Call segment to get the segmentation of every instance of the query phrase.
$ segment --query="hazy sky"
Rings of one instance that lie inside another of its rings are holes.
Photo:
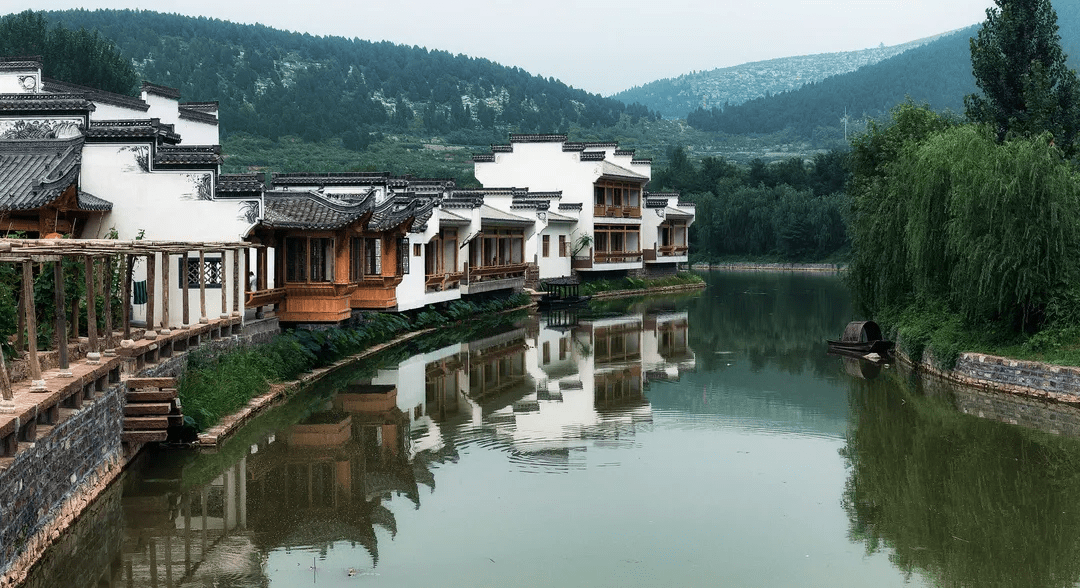
[[[661,78],[748,62],[794,55],[863,49],[881,44],[892,45],[982,22],[992,0],[551,0],[301,0],[290,2],[271,0],[157,0],[153,2],[122,0],[93,0],[76,3],[63,0],[4,0],[2,12],[80,8],[137,8],[250,23],[314,34],[383,40],[481,57],[547,77],[554,77],[576,87],[606,95]]]

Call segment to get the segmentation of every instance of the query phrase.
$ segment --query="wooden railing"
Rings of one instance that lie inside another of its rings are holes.
[[[279,304],[285,300],[287,290],[283,287],[270,289],[247,292],[247,296],[245,302],[245,308],[250,308],[266,306],[272,304]]]
[[[591,256],[587,255],[583,256],[576,256],[572,258],[571,263],[571,269],[588,269],[592,268],[593,262]]]
[[[443,291],[453,289],[457,289],[464,278],[465,272],[452,272],[454,273],[434,274],[429,274],[425,276],[425,284],[427,292]]]
[[[688,254],[688,246],[663,246],[658,248],[658,255],[663,256],[684,256]]]
[[[526,272],[527,264],[523,262],[511,264],[484,266],[470,268],[468,272],[468,280],[470,281],[489,279],[498,279],[516,277],[524,277]]]
[[[641,218],[641,208],[637,206],[603,205],[594,205],[594,217],[624,218]]]
[[[643,256],[642,251],[613,251],[609,252],[601,251],[597,251],[594,255],[594,263],[625,263],[641,261]]]

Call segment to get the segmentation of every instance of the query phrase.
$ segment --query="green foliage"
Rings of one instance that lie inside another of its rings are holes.
[[[580,287],[580,294],[590,296],[602,292],[625,290],[632,290],[701,283],[705,281],[698,275],[691,272],[680,272],[672,276],[652,279],[635,278],[629,276],[617,279],[602,279],[583,282]]]
[[[135,93],[138,77],[130,62],[123,57],[111,41],[99,35],[98,31],[89,31],[81,27],[76,31],[59,24],[51,26],[42,14],[28,10],[21,13],[0,17],[0,55],[13,56],[28,55],[40,55],[43,60],[43,75],[67,82],[127,95]]]
[[[976,83],[983,95],[970,94],[965,98],[966,112],[971,121],[989,124],[995,131],[998,142],[1010,135],[1033,137],[1045,132],[1053,134],[1055,144],[1069,157],[1076,153],[1075,141],[1080,125],[1080,84],[1074,71],[1068,68],[1058,33],[1057,16],[1049,0],[995,0],[997,8],[987,8],[987,20],[976,36],[970,40],[971,62]]]

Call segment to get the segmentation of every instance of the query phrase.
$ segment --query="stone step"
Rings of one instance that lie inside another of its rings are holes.
[[[142,402],[138,403],[129,403],[125,406],[124,413],[127,416],[164,415],[169,415],[173,410],[173,403],[169,402]]]
[[[163,416],[144,416],[140,417],[124,417],[123,427],[125,431],[148,430],[158,430],[165,431],[169,425],[169,417]]]
[[[166,441],[169,434],[165,431],[124,431],[122,434],[122,441],[129,443],[137,443],[160,442]]]
[[[155,402],[169,402],[177,397],[176,389],[164,389],[162,390],[143,390],[127,393],[126,396],[128,404],[136,403]]]
[[[128,389],[131,390],[147,388],[175,388],[176,384],[176,378],[142,378],[135,377],[125,380]]]

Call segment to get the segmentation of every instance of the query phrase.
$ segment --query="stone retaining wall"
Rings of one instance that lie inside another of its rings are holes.
[[[611,291],[595,293],[592,297],[594,299],[604,299],[628,297],[658,295],[673,294],[704,289],[707,285],[704,283],[691,283],[660,287]]]
[[[828,272],[836,273],[846,270],[846,264],[808,264],[786,263],[762,263],[740,262],[733,262],[729,263],[715,263],[711,264],[697,263],[692,265],[692,269],[699,270],[729,270],[752,271],[781,271],[788,272],[795,271]]]
[[[963,353],[952,370],[944,370],[927,349],[919,366],[922,370],[953,382],[977,388],[987,389],[998,392],[1080,406],[1080,368],[1061,366],[1031,361],[1025,361],[978,353]],[[902,353],[897,353],[900,358],[910,364],[912,360]]]
[[[20,451],[12,458],[7,458],[0,474],[0,570],[5,571],[0,584],[7,585],[21,581],[32,564],[59,535],[120,472],[125,462],[121,445],[122,421],[126,387],[120,384],[111,386],[83,404],[81,409],[61,409],[61,422],[51,426],[39,426],[37,442],[20,444]]]

